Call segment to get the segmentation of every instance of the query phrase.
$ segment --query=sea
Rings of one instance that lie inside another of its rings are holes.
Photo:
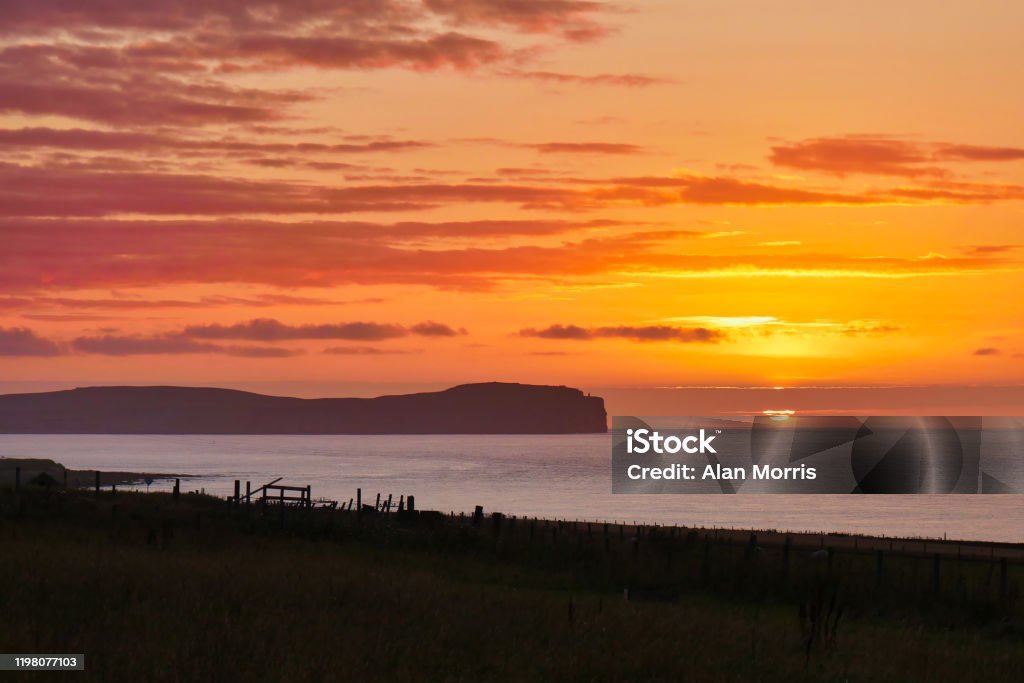
[[[361,487],[364,503],[373,503],[378,493],[396,503],[400,496],[414,495],[417,508],[446,512],[471,512],[478,504],[488,513],[556,519],[731,528],[746,528],[1022,543],[1024,539],[1024,495],[627,495],[611,493],[611,435],[375,435],[371,436],[143,435],[10,435],[0,435],[0,456],[52,458],[70,468],[190,475],[180,483],[183,490],[226,496],[232,493],[236,479],[255,488],[279,478],[284,485],[311,486],[312,496],[347,504]],[[167,491],[174,485],[170,478],[128,485],[127,489]]]

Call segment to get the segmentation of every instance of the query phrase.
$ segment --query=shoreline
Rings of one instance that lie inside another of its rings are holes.
[[[121,486],[135,484],[144,484],[147,478],[154,481],[192,478],[193,475],[169,473],[157,473],[71,469],[60,463],[48,458],[27,458],[0,456],[0,485],[14,485],[16,477],[20,476],[20,484],[26,485],[42,473],[48,475],[56,485],[73,489],[84,489],[96,486],[96,474],[99,473],[99,483],[100,487]]]

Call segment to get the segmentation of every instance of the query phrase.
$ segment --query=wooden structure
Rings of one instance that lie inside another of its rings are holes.
[[[251,487],[251,482],[246,482],[246,494],[241,494],[240,480],[235,480],[234,494],[230,499],[235,505],[248,504],[257,501],[262,507],[275,506],[281,508],[301,508],[305,509],[320,508],[337,509],[338,501],[322,499],[313,499],[311,493],[311,486],[294,486],[279,484],[282,478],[280,477],[254,490]]]

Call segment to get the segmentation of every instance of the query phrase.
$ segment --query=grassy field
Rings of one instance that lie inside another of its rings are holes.
[[[1016,593],[1021,567],[1011,561],[1005,588],[1000,586],[998,561],[949,561],[934,584],[932,556],[886,556],[882,574],[875,575],[876,551],[817,560],[795,540],[782,547],[683,530],[589,527],[528,520],[452,519],[435,515],[366,515],[342,512],[233,509],[216,499],[186,495],[176,504],[165,494],[104,494],[0,490],[0,652],[86,653],[86,679],[108,681],[343,680],[490,681],[494,680],[667,681],[1017,681],[1024,666],[1024,636]],[[26,681],[65,675],[20,673]],[[648,601],[624,600],[625,586]]]

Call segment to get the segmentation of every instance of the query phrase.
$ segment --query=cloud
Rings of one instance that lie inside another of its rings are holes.
[[[276,346],[226,345],[219,342],[238,340],[275,343],[284,341],[338,339],[367,342],[375,342],[413,335],[429,337],[453,336],[466,333],[444,324],[430,321],[407,327],[398,325],[363,322],[328,324],[288,325],[272,319],[255,319],[244,323],[231,324],[191,325],[181,330],[149,335],[121,335],[112,333],[96,336],[81,336],[71,341],[70,348],[77,352],[113,356],[183,354],[215,354],[253,358],[285,358],[305,353],[304,349],[295,349]],[[323,352],[330,354],[359,354],[372,355],[371,347],[330,347]]]
[[[528,328],[520,330],[520,336],[537,337],[546,339],[573,340],[583,340],[592,338],[592,333],[585,328],[575,325],[567,325],[555,324],[543,329]]]
[[[871,321],[853,321],[839,328],[840,332],[848,336],[879,336],[897,333],[902,331],[902,327],[897,325]]]
[[[592,16],[606,7],[604,2],[576,0],[424,0],[424,5],[437,14],[448,18],[458,24],[509,26],[528,33],[558,34],[575,41],[589,41],[602,37],[608,30],[597,23]]]
[[[273,347],[247,346],[228,346],[198,341],[178,332],[148,335],[107,335],[87,337],[78,337],[71,342],[71,346],[76,352],[113,356],[199,354],[217,354],[253,358],[279,358],[290,357],[301,354],[302,350]]]
[[[178,174],[94,173],[55,169],[43,169],[0,164],[0,196],[3,206],[1,216],[100,216],[124,213],[176,215],[184,205],[196,215],[316,213],[341,213],[365,211],[404,211],[457,203],[514,203],[524,207],[573,210],[592,209],[615,204],[653,206],[688,203],[706,204],[871,203],[869,199],[744,183],[736,180],[695,178],[690,181],[639,186],[629,181],[596,189],[578,189],[552,186],[461,184],[372,185],[336,188],[305,184]]]
[[[931,158],[916,144],[895,138],[862,136],[843,136],[811,139],[772,147],[769,159],[777,165],[804,170],[819,170],[841,175],[860,173],[905,176],[936,176],[945,174],[941,168],[921,166]]]
[[[60,355],[61,351],[59,346],[52,341],[38,336],[31,329],[14,327],[8,328],[0,327],[0,356],[11,357],[44,357]]]
[[[996,245],[975,245],[964,247],[969,254],[977,256],[982,255],[1004,254],[1012,252],[1022,248],[1022,245],[1012,244],[1000,244]]]
[[[583,327],[575,325],[555,324],[542,329],[528,328],[519,331],[519,336],[564,340],[591,340],[601,338],[622,338],[640,342],[669,341],[687,343],[717,343],[727,338],[726,334],[719,330],[701,327],[684,328],[664,325],[630,326]]]
[[[273,319],[255,319],[248,322],[229,325],[214,324],[189,326],[184,329],[184,336],[202,339],[240,339],[262,341],[278,341],[304,339],[342,339],[364,341],[379,341],[406,336],[409,332],[400,325],[365,322],[357,322],[330,324],[313,324],[290,326]]]
[[[727,330],[732,334],[745,331],[764,336],[779,333],[792,335],[804,332],[838,334],[849,336],[878,336],[896,333],[903,329],[899,326],[886,322],[874,320],[854,320],[846,322],[839,322],[829,319],[818,319],[803,321],[793,321],[765,315],[755,316],[698,316],[676,316],[664,319],[665,322],[684,322],[718,330]]]
[[[932,177],[940,178],[949,175],[949,169],[938,164],[953,162],[1004,162],[1024,159],[1024,148],[967,145],[942,142],[922,142],[887,136],[845,135],[847,136],[823,137],[772,146],[769,159],[777,165],[804,170],[821,171],[841,176],[855,173],[898,176],[911,178]]]
[[[973,350],[972,355],[977,356],[993,356],[1000,355],[1003,353],[1000,349],[992,347],[984,347]]]
[[[637,145],[621,143],[589,142],[550,142],[546,143],[526,144],[523,146],[545,154],[552,153],[584,154],[630,155],[642,153],[644,149]]]
[[[110,315],[82,314],[59,314],[25,313],[20,316],[27,320],[50,322],[88,322],[110,320]]]
[[[1024,159],[1024,148],[1008,147],[1000,147],[954,144],[939,144],[938,153],[943,159],[969,161],[1015,161]]]
[[[200,81],[194,82],[182,81],[178,72],[172,76],[151,65],[134,63],[115,49],[60,45],[28,44],[8,46],[0,49],[0,112],[34,115],[57,115],[114,125],[164,124],[189,126],[270,121],[281,118],[281,107],[310,99],[307,94],[239,88],[220,82]]]
[[[326,299],[280,294],[261,294],[248,297],[230,296],[205,296],[194,300],[174,299],[155,299],[128,297],[96,299],[92,298],[42,296],[30,297],[0,297],[0,310],[8,309],[49,307],[71,309],[124,311],[175,308],[192,309],[220,307],[253,307],[257,308],[279,306],[333,306],[380,303],[384,300],[377,297],[349,300]],[[23,315],[42,319],[44,314]],[[78,320],[95,316],[77,316]],[[47,315],[48,320],[58,316]]]
[[[446,68],[470,70],[505,60],[507,56],[505,48],[497,42],[454,32],[448,32],[421,38],[374,38],[333,36],[287,36],[266,34],[225,41],[220,44],[199,46],[205,57],[256,60],[260,69],[306,66],[339,69],[369,69],[404,68],[416,71],[430,71]]]
[[[263,214],[270,215],[416,211],[447,206],[473,204],[513,204],[525,209],[569,212],[573,213],[619,207],[657,207],[677,205],[734,205],[738,206],[927,204],[932,203],[990,203],[1024,198],[1024,185],[947,182],[874,191],[859,194],[764,183],[737,178],[686,173],[670,176],[641,176],[510,183],[476,182],[450,183],[399,182],[337,186],[292,181],[222,177],[204,174],[87,170],[54,166],[27,166],[0,162],[0,216],[65,217],[111,216],[120,214],[177,215],[187,206],[190,214],[201,216]]]
[[[152,0],[124,3],[75,3],[56,0],[0,3],[0,111],[37,115],[57,115],[114,125],[157,125],[194,126],[229,123],[262,123],[287,117],[283,109],[310,96],[265,88],[242,89],[228,85],[231,75],[302,68],[361,70],[396,68],[423,71],[450,69],[467,71],[494,65],[519,65],[539,47],[521,48],[509,33],[523,33],[582,41],[599,39],[609,31],[595,19],[607,9],[603,3],[556,0],[525,2],[514,0],[382,0],[370,2],[330,2],[322,0],[240,3],[227,0],[185,0],[172,8]]]
[[[403,355],[417,353],[420,351],[360,346],[360,347],[345,346],[343,347],[328,347],[323,350],[323,354],[334,355]]]
[[[353,322],[326,324],[287,325],[277,320],[264,318],[230,325],[213,324],[187,326],[182,333],[187,338],[223,340],[236,339],[270,342],[291,340],[324,339],[340,339],[356,341],[381,341],[413,335],[430,337],[453,336],[465,333],[464,329],[460,332],[445,324],[429,321],[406,327],[400,325],[369,322]]]
[[[27,127],[15,129],[0,129],[0,149],[27,149],[54,148],[64,150],[113,151],[151,154],[158,152],[176,152],[192,156],[199,154],[215,153],[243,158],[255,154],[276,154],[300,156],[303,160],[311,154],[353,154],[406,151],[432,147],[433,143],[420,140],[398,140],[386,137],[368,140],[353,140],[339,143],[270,141],[261,139],[240,139],[232,137],[206,138],[182,136],[165,132],[113,131],[77,128],[59,129],[44,127]],[[292,164],[293,160],[286,158],[249,160],[253,163],[279,162],[284,165]],[[339,164],[343,168],[359,168],[350,164]]]
[[[630,73],[613,74],[607,73],[585,75],[545,71],[513,71],[503,72],[506,76],[556,84],[607,85],[611,86],[644,87],[677,82],[670,79],[642,74]]]
[[[587,223],[500,223],[382,224],[363,223],[327,222],[290,223],[253,220],[130,221],[90,219],[86,220],[10,220],[0,223],[0,290],[7,293],[0,307],[18,309],[41,294],[40,303],[89,308],[68,297],[51,297],[52,288],[125,288],[182,283],[234,283],[281,287],[317,287],[350,284],[414,284],[453,289],[484,289],[509,280],[524,279],[563,283],[579,277],[682,278],[721,277],[842,277],[887,278],[970,274],[1020,269],[1022,265],[1001,254],[963,255],[943,259],[886,255],[883,251],[845,254],[782,250],[766,253],[705,253],[698,232],[686,230],[617,230],[608,234],[583,234],[547,245],[499,244],[489,247],[485,236],[526,234],[557,234],[561,231],[586,230]],[[421,247],[433,235],[474,238],[471,245],[435,243],[429,250]],[[98,308],[143,308],[140,304],[110,302]],[[229,300],[215,299],[209,303],[232,305]]]
[[[432,321],[428,321],[411,326],[408,331],[416,335],[432,337],[451,337],[466,333],[465,329],[456,330],[445,324]]]

